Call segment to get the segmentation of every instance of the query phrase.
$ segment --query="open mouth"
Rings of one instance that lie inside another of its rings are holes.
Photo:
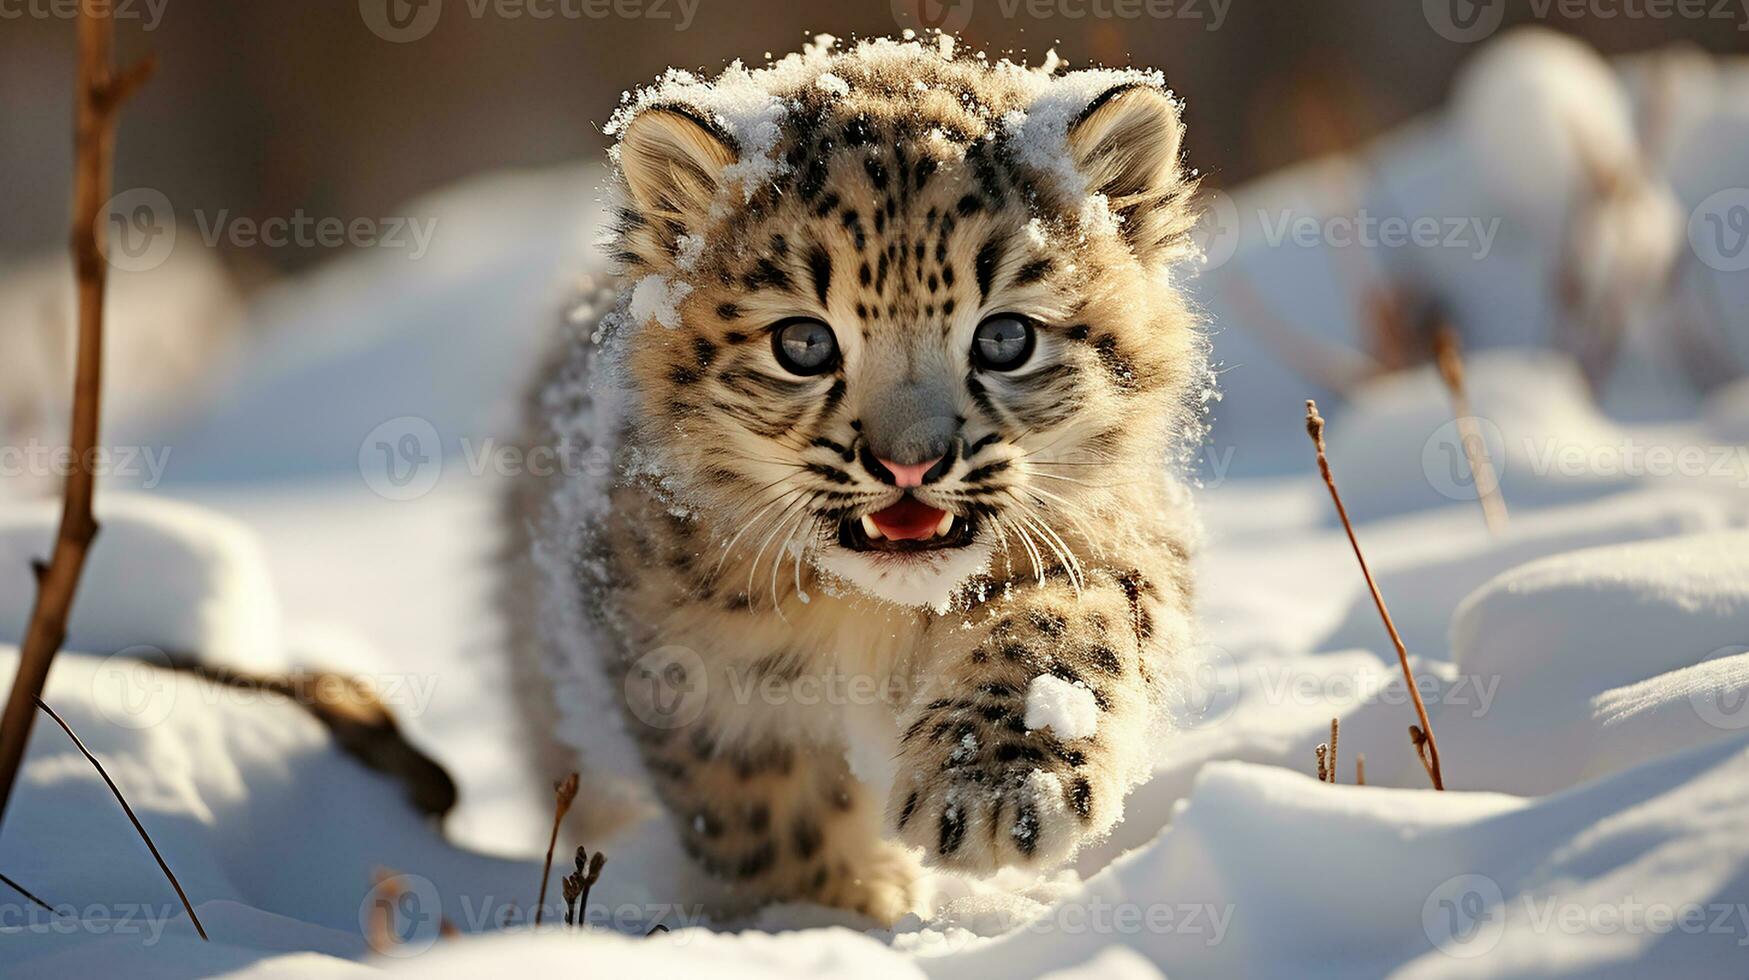
[[[902,553],[942,550],[966,546],[973,538],[973,529],[969,520],[928,505],[907,494],[898,502],[882,510],[843,521],[839,530],[839,544],[852,551]]]

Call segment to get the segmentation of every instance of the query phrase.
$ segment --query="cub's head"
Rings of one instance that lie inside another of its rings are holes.
[[[766,565],[805,563],[866,592],[900,603],[942,605],[975,573],[1079,573],[1106,539],[1153,518],[1136,486],[1165,481],[1168,449],[1193,416],[1186,402],[1204,378],[1201,342],[1171,273],[1186,248],[1188,184],[1180,168],[1180,112],[1156,74],[1127,71],[1050,72],[956,54],[945,36],[929,44],[880,40],[837,51],[829,39],[760,71],[733,67],[710,83],[676,72],[630,103],[613,125],[624,192],[612,247],[631,297],[624,346],[638,407],[639,444],[656,457],[663,482],[714,530],[720,558],[765,582]]]

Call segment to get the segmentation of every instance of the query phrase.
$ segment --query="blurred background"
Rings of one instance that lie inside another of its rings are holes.
[[[735,58],[758,64],[767,52],[783,55],[820,30],[848,38],[939,25],[958,30],[969,45],[1039,59],[1052,46],[1069,62],[1157,65],[1187,101],[1190,161],[1226,188],[1306,157],[1351,147],[1440,104],[1474,45],[1441,36],[1422,0],[1320,0],[1314,4],[1235,0],[862,0],[824,5],[758,0],[366,0],[272,3],[225,0],[122,0],[118,42],[123,56],[154,50],[162,68],[125,117],[116,187],[152,185],[186,208],[222,209],[258,219],[304,211],[324,215],[381,215],[419,194],[483,170],[600,158],[601,127],[624,90],[671,66],[715,69]],[[11,188],[0,233],[0,260],[58,247],[65,235],[73,38],[70,20],[28,14],[52,0],[7,0],[0,18],[0,169]],[[1458,24],[1473,5],[1484,22],[1543,23],[1611,55],[1684,44],[1718,54],[1749,51],[1748,16],[1734,0],[1720,17],[1630,17],[1631,5],[1430,0]],[[329,250],[295,245],[236,256],[277,270],[306,268]],[[387,42],[366,24],[373,5],[388,17],[401,7],[413,40]]]

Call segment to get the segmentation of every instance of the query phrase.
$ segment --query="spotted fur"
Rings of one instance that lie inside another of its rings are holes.
[[[1201,339],[1173,276],[1189,226],[1176,105],[1147,75],[1048,76],[931,46],[879,41],[793,60],[764,80],[784,110],[762,167],[732,120],[684,100],[643,99],[616,124],[624,189],[613,232],[620,302],[599,328],[619,357],[633,406],[614,448],[638,465],[612,488],[607,518],[593,523],[577,602],[614,637],[607,666],[654,790],[699,869],[741,900],[816,900],[890,921],[917,904],[915,859],[973,872],[1057,863],[1110,828],[1148,754],[1147,735],[1175,653],[1189,642],[1191,519],[1166,461],[1195,422],[1194,395],[1204,381]],[[900,558],[844,548],[839,527],[901,497],[874,459],[919,436],[894,430],[898,417],[938,434],[945,458],[915,497],[974,528],[965,547]],[[1071,742],[1025,726],[1026,689],[1042,674],[1087,687],[1100,710],[1097,734]],[[511,579],[513,641],[537,729],[563,714],[541,672],[557,656],[525,627],[538,586]],[[822,375],[797,376],[773,357],[772,326],[802,315],[833,327],[842,361]],[[996,313],[1023,315],[1039,325],[1032,360],[1010,373],[981,370],[969,358],[974,330]],[[570,348],[557,353],[531,404],[531,445],[559,439],[574,405],[551,394],[587,358]],[[531,477],[512,493],[512,559],[551,544],[538,518],[564,489]],[[642,690],[683,677],[698,700],[685,724],[651,723]],[[680,298],[672,318],[636,316],[645,288]],[[894,407],[925,388],[946,406],[924,419]],[[1073,98],[1055,152],[1041,155],[1038,136]],[[683,653],[651,672],[650,650]],[[813,695],[843,685],[842,704]]]

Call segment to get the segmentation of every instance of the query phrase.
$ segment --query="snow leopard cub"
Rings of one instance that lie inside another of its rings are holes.
[[[838,45],[829,38],[757,71],[735,65],[711,82],[677,71],[628,101],[609,131],[618,137],[611,308],[559,344],[529,403],[530,451],[587,439],[614,464],[527,477],[512,492],[507,607],[526,714],[553,772],[585,765],[600,796],[614,771],[636,776],[664,809],[700,877],[739,902],[810,900],[891,921],[915,907],[919,861],[968,873],[1057,864],[1111,828],[1153,752],[1148,735],[1176,653],[1189,644],[1193,521],[1168,459],[1197,421],[1206,375],[1202,338],[1172,272],[1190,250],[1179,109],[1155,72],[1026,68],[966,54],[940,38]],[[615,736],[587,730],[604,713],[619,719]]]

